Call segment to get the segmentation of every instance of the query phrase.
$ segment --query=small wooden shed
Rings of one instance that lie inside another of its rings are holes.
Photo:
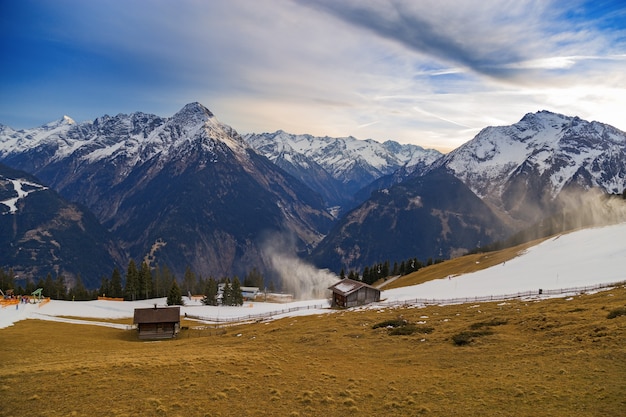
[[[152,308],[138,308],[134,310],[134,323],[137,327],[139,339],[164,339],[176,337],[180,329],[180,306],[168,307],[155,307]]]
[[[352,307],[380,301],[380,297],[381,291],[378,289],[362,282],[349,279],[344,279],[329,288],[332,292],[332,298],[331,307]]]

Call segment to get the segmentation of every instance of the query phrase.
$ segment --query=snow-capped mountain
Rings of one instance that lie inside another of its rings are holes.
[[[518,123],[509,126],[487,127],[471,140],[433,164],[433,168],[444,166],[473,190],[478,196],[509,215],[516,221],[528,222],[536,221],[543,217],[563,195],[573,188],[581,189],[598,188],[607,193],[620,194],[626,187],[626,133],[606,124],[587,121],[546,111],[526,114]]]
[[[280,131],[272,133],[252,134],[244,135],[244,139],[260,153],[291,174],[300,179],[325,198],[329,206],[350,206],[357,191],[384,176],[390,175],[402,168],[408,173],[427,166],[440,157],[441,153],[435,150],[425,149],[415,145],[405,145],[392,141],[380,143],[370,139],[360,140],[353,137],[334,138],[328,137],[319,137],[303,134],[298,135]]]
[[[294,248],[303,250],[317,243],[329,228],[332,220],[319,196],[254,151],[232,128],[219,122],[210,111],[198,103],[190,103],[169,119],[142,113],[100,117],[91,122],[73,123],[68,118],[34,129],[20,131],[4,128],[0,141],[0,161],[35,174],[68,199],[82,203],[91,209],[133,259],[140,260],[155,248],[155,242],[159,242],[156,261],[169,266],[176,273],[182,275],[187,265],[199,274],[219,276],[245,273],[253,267],[263,268],[261,245],[263,238],[272,233],[288,233],[294,237]]]
[[[199,145],[207,154],[207,159],[203,163],[215,162],[226,153],[231,153],[244,165],[248,159],[247,151],[249,147],[233,129],[219,122],[210,111],[198,103],[190,103],[169,119],[139,112],[128,115],[120,114],[114,117],[106,115],[91,121],[78,124],[65,115],[61,120],[33,129],[17,131],[3,126],[0,138],[0,159],[6,163],[34,173],[45,181],[49,181],[56,189],[70,198],[90,203],[95,196],[85,198],[85,188],[67,189],[67,184],[74,183],[73,175],[62,167],[69,164],[76,173],[84,177],[88,166],[97,163],[107,166],[106,181],[112,186],[125,180],[134,169],[149,161],[152,165],[159,166],[174,159],[179,159]],[[115,210],[96,208],[94,212],[105,219],[115,214]],[[62,173],[60,179],[58,171]]]
[[[606,194],[621,194],[626,187],[626,134],[609,125],[542,111],[524,116],[520,122],[510,126],[486,128],[470,141],[436,161],[424,172],[415,173],[397,184],[382,188],[359,206],[344,216],[316,248],[312,256],[318,266],[349,269],[380,262],[414,256],[424,259],[442,254],[444,258],[458,255],[473,248],[508,238],[512,241],[530,239],[577,227],[625,221],[626,211],[621,199],[607,199]],[[464,197],[454,199],[449,194]]]

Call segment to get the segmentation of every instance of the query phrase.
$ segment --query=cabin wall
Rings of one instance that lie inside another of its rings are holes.
[[[179,323],[139,323],[138,326],[138,337],[141,339],[161,339],[172,338],[178,333],[179,329]]]
[[[380,292],[374,289],[363,287],[353,293],[348,295],[346,302],[346,307],[352,307],[366,304],[374,302],[380,301]]]

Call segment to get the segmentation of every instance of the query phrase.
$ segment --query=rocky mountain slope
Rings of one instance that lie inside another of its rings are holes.
[[[315,249],[311,257],[316,265],[337,270],[342,268],[360,270],[366,266],[385,261],[398,262],[415,257],[424,261],[430,258],[446,259],[464,254],[468,250],[494,240],[504,238],[510,231],[483,201],[458,179],[442,168],[421,176],[415,176],[389,188],[377,191],[365,202],[342,218],[329,234]]]
[[[233,129],[219,122],[209,110],[197,103],[191,103],[169,119],[142,113],[102,117],[90,122],[76,124],[68,118],[28,131],[20,132],[5,128],[0,143],[0,159],[10,165],[34,173],[68,199],[78,201],[90,208],[119,242],[122,249],[133,259],[143,259],[149,252],[156,256],[154,262],[166,264],[180,276],[188,265],[198,274],[220,276],[246,272],[253,266],[263,268],[262,241],[274,232],[293,235],[296,249],[302,251],[316,244],[329,228],[332,220],[318,195],[251,149]]]
[[[78,205],[69,203],[48,187],[41,184],[40,180],[24,172],[12,169],[0,163],[0,249],[0,268],[7,270],[11,269],[19,277],[25,278],[30,277],[44,278],[50,272],[53,276],[64,275],[70,284],[77,274],[81,274],[84,284],[91,287],[98,286],[100,275],[107,272],[120,263],[121,259],[111,236],[89,211]]]

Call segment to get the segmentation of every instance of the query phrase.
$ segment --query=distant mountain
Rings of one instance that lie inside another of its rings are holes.
[[[391,187],[374,193],[368,200],[342,218],[329,234],[315,249],[311,257],[317,266],[337,270],[341,268],[361,270],[366,266],[385,261],[400,261],[415,257],[425,261],[429,258],[448,258],[458,256],[482,244],[506,237],[510,231],[480,198],[459,180],[442,168],[421,176],[415,176]]]
[[[586,121],[579,118],[542,111],[527,114],[517,123],[510,126],[492,127],[485,128],[474,138],[434,163],[431,169],[446,168],[513,225],[523,227],[550,215],[553,211],[562,209],[569,193],[596,188],[610,194],[621,194],[626,187],[626,133],[606,124]]]
[[[264,248],[267,243],[286,242],[301,256],[311,255],[317,265],[338,270],[342,267],[359,268],[386,260],[449,258],[534,226],[538,231],[577,221],[540,223],[572,212],[567,204],[585,209],[574,211],[588,222],[595,222],[594,197],[582,202],[583,190],[620,193],[626,188],[626,133],[607,125],[544,111],[528,114],[515,125],[485,128],[476,137],[449,154],[391,142],[296,135],[281,132],[246,135],[245,139],[198,103],[190,103],[169,119],[139,112],[100,117],[91,122],[75,123],[69,116],[34,129],[16,130],[0,124],[0,162],[38,177],[18,182],[8,174],[0,194],[4,219],[27,212],[19,205],[48,193],[41,184],[51,187],[68,201],[74,201],[92,211],[105,232],[88,232],[114,258],[98,275],[110,273],[112,265],[132,258],[166,265],[181,277],[187,266],[203,276],[241,275],[254,267],[271,270]],[[109,250],[109,235],[116,247]],[[91,218],[87,210],[79,218]],[[56,263],[57,252],[49,252]]]
[[[312,256],[317,265],[334,268],[357,268],[388,260],[399,260],[415,257],[421,259],[457,256],[480,245],[486,245],[516,233],[515,239],[540,236],[541,231],[559,231],[563,228],[611,223],[625,218],[623,207],[611,200],[602,199],[602,193],[621,194],[626,187],[626,134],[608,125],[543,111],[529,114],[513,126],[489,127],[480,132],[475,138],[431,164],[427,169],[414,172],[403,178],[383,177],[364,190],[373,193],[368,200],[345,216],[316,248]]]
[[[296,250],[305,252],[317,243],[330,227],[332,218],[326,211],[322,200],[316,193],[257,153],[231,128],[219,122],[210,111],[198,103],[190,103],[169,119],[142,113],[101,117],[91,122],[76,124],[68,118],[35,129],[20,131],[4,128],[0,137],[0,161],[35,174],[65,197],[88,206],[114,236],[128,256],[140,260],[150,254],[154,262],[168,265],[180,277],[188,265],[197,273],[219,277],[247,272],[253,267],[263,268],[262,242],[273,233],[292,234]]]
[[[7,270],[11,267],[16,275],[23,278],[44,278],[49,273],[54,277],[64,274],[69,283],[79,273],[84,284],[89,287],[98,286],[102,275],[109,274],[113,267],[119,264],[120,256],[109,234],[89,211],[75,204],[70,204],[36,178],[24,172],[12,169],[0,163],[0,249],[0,268]]]
[[[357,192],[382,177],[389,176],[400,170],[407,174],[426,167],[443,155],[435,150],[428,150],[415,145],[403,145],[393,141],[380,143],[370,139],[360,140],[353,137],[334,138],[328,137],[317,137],[310,135],[297,135],[278,131],[273,133],[251,134],[244,135],[244,139],[261,154],[320,194],[325,200],[329,207],[340,206],[344,209],[350,209],[361,201],[355,199]]]

